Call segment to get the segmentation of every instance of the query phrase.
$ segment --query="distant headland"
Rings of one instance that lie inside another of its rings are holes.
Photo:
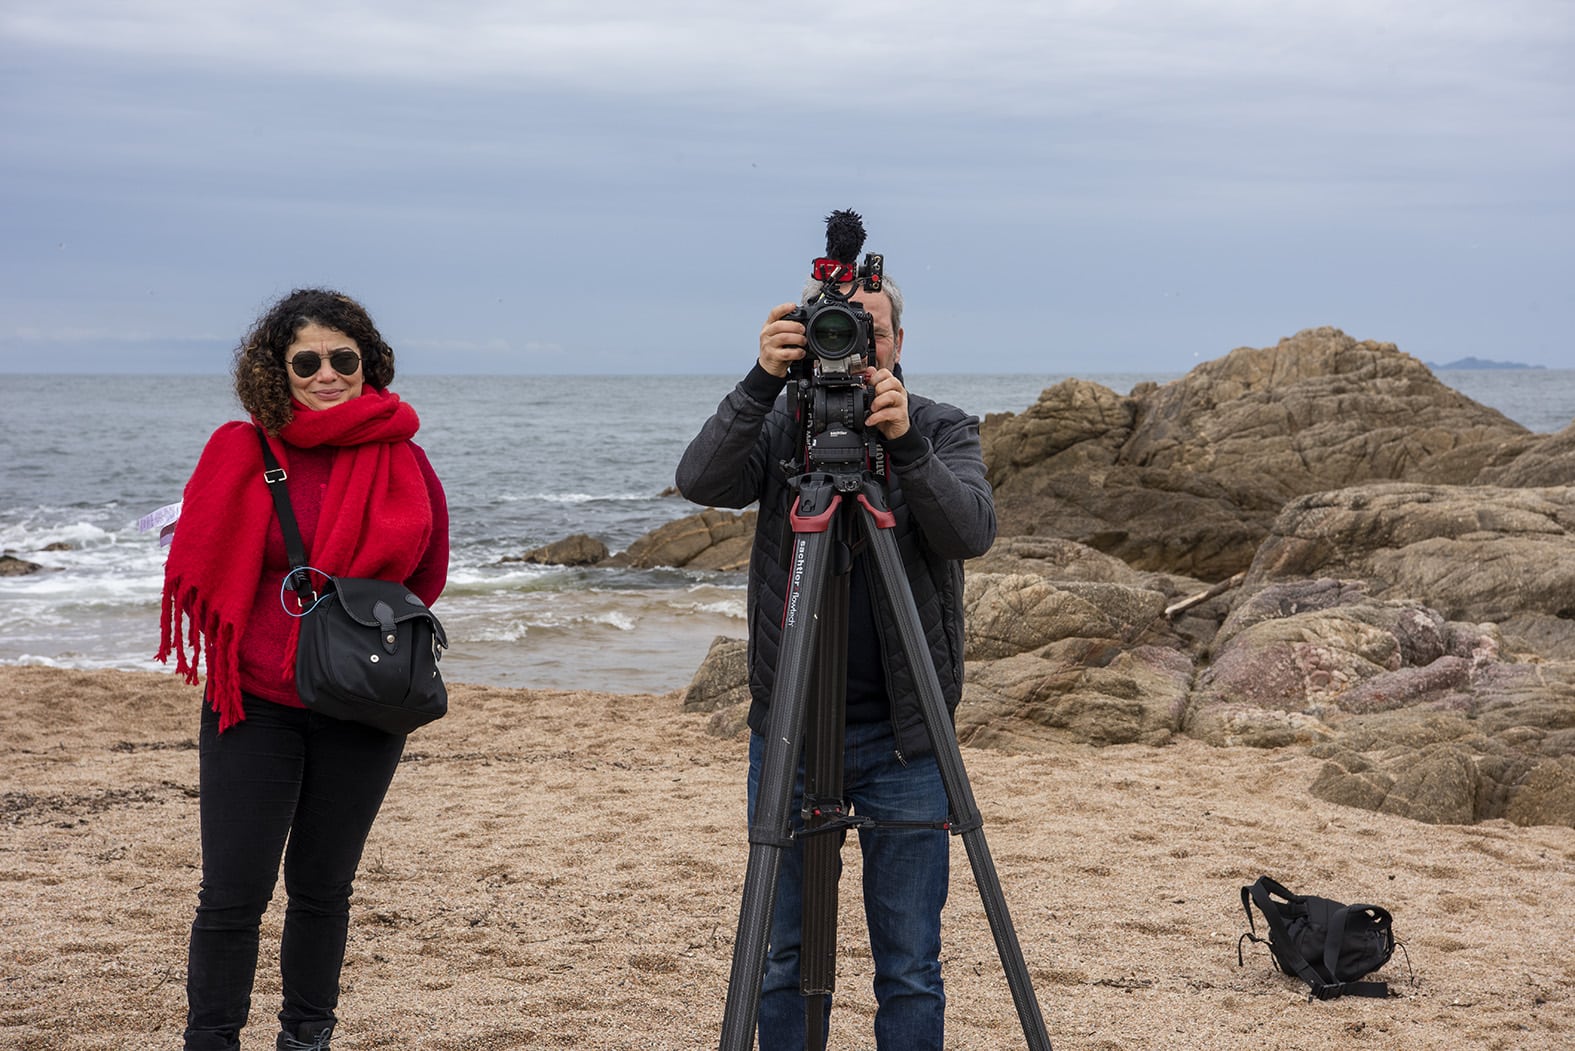
[[[1478,370],[1501,369],[1546,369],[1545,365],[1533,365],[1515,362],[1505,362],[1489,360],[1469,356],[1446,364],[1425,363],[1430,370]]]

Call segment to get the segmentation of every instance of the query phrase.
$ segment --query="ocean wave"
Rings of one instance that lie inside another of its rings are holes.
[[[620,502],[650,501],[660,499],[660,494],[651,492],[594,494],[576,492],[574,493],[537,493],[512,495],[508,494],[500,495],[495,498],[504,503],[512,503],[533,501],[557,504],[581,504],[597,502],[615,503]]]
[[[485,594],[503,591],[524,590],[541,590],[547,588],[555,578],[564,574],[564,567],[518,562],[500,566],[495,564],[467,565],[451,565],[443,594]]]
[[[637,605],[657,614],[674,613],[717,613],[728,616],[743,617],[746,603],[745,598],[728,596],[707,601],[698,601],[681,596],[688,596],[690,592],[676,592],[666,589],[657,589],[641,591],[624,588],[606,588],[592,587],[584,590],[581,594],[622,605]]]
[[[594,613],[559,613],[551,611],[540,611],[526,617],[503,620],[492,618],[456,617],[447,623],[449,634],[456,639],[463,639],[464,644],[481,643],[519,642],[536,632],[567,632],[579,634],[588,628],[611,628],[621,632],[634,631],[637,625],[635,618],[619,611],[605,611]]]
[[[690,604],[686,607],[675,605],[674,609],[684,609],[691,612],[720,615],[735,619],[742,620],[746,617],[747,610],[745,601],[740,599],[731,599],[711,602]]]
[[[21,553],[36,553],[46,555],[65,554],[69,551],[45,552],[45,548],[55,544],[68,545],[71,550],[116,543],[120,538],[118,533],[86,521],[51,521],[30,517],[19,520],[0,523],[0,548]]]
[[[121,575],[98,573],[88,574],[52,567],[37,573],[0,579],[0,594],[5,596],[9,611],[40,608],[67,609],[75,608],[108,609],[156,605],[162,590],[162,573]]]
[[[503,563],[494,556],[483,562],[474,561],[471,554],[451,565],[445,595],[486,595],[510,592],[529,594],[544,592],[567,592],[625,596],[654,591],[680,590],[702,592],[709,588],[724,592],[743,591],[743,583],[735,585],[710,579],[715,573],[672,567],[637,568],[626,566],[591,565],[581,566],[547,565],[514,561]]]
[[[20,667],[40,667],[67,670],[85,671],[100,670],[133,671],[150,671],[174,673],[170,668],[151,658],[109,657],[92,657],[84,655],[66,655],[53,657],[31,654],[22,654],[13,658],[0,658],[0,665]]]
[[[744,574],[736,574],[739,582],[731,583],[724,580],[712,579],[705,579],[690,585],[688,590],[692,593],[714,590],[726,592],[743,592],[747,590],[747,585],[744,580]],[[706,571],[710,576],[714,577],[714,571]]]

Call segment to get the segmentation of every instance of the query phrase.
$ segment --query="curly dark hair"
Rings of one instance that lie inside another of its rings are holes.
[[[329,289],[297,289],[278,301],[259,317],[234,352],[233,369],[236,393],[243,408],[274,435],[293,419],[294,412],[284,355],[302,327],[313,323],[349,335],[361,350],[364,383],[386,390],[395,375],[394,353],[382,337],[364,307],[348,296]]]

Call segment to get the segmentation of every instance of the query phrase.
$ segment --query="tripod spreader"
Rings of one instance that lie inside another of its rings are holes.
[[[825,810],[817,808],[815,815],[825,817],[824,823],[812,828],[807,828],[794,833],[793,839],[802,841],[824,833],[868,829],[907,829],[948,831],[960,834],[949,820],[924,822],[920,821],[882,820],[850,814],[840,810]]]

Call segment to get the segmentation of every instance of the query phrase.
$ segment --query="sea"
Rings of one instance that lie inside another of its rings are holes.
[[[448,586],[435,606],[452,644],[443,665],[450,682],[632,693],[664,692],[687,685],[715,637],[745,635],[743,575],[668,569],[563,568],[502,561],[574,533],[590,534],[616,552],[661,524],[700,510],[671,491],[680,452],[738,377],[710,376],[414,376],[399,379],[393,388],[421,413],[420,442],[445,486],[450,507],[452,556]],[[40,573],[0,578],[0,664],[83,669],[164,670],[156,660],[164,553],[156,531],[138,531],[138,519],[178,499],[208,435],[223,421],[242,417],[226,376],[0,376],[0,550],[44,567]],[[1575,417],[1575,370],[1440,370],[1440,380],[1536,432],[1560,431]],[[906,376],[912,390],[980,414],[1023,411],[1065,374],[924,374]],[[1088,374],[1081,377],[1125,393],[1141,381],[1169,382],[1179,374]]]

